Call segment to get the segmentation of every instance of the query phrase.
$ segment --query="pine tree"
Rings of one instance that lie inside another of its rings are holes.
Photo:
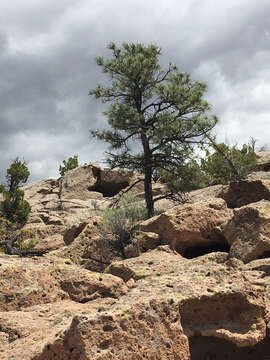
[[[149,217],[153,216],[154,210],[154,202],[152,190],[153,173],[157,170],[163,170],[178,178],[184,175],[186,165],[195,145],[204,143],[205,137],[217,123],[217,118],[209,115],[210,105],[202,98],[206,90],[206,85],[200,82],[191,80],[190,74],[179,72],[175,64],[170,63],[164,71],[159,64],[160,48],[154,45],[145,46],[138,43],[124,43],[120,49],[112,42],[108,47],[112,53],[112,57],[106,61],[102,56],[96,59],[97,63],[112,81],[110,86],[99,85],[88,93],[105,102],[111,102],[109,109],[105,112],[111,129],[102,131],[96,130],[91,132],[93,136],[110,144],[106,160],[112,168],[118,167],[137,171],[144,174],[144,182],[145,198]]]

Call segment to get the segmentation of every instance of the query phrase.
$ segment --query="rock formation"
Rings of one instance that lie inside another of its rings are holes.
[[[260,156],[257,170],[246,179],[223,186],[219,185],[191,192],[189,204],[175,206],[170,202],[162,202],[166,211],[137,225],[132,246],[136,247],[137,253],[130,250],[125,253],[133,257],[125,259],[100,236],[97,226],[103,211],[123,189],[127,189],[137,179],[131,173],[103,169],[96,165],[86,165],[67,172],[64,177],[57,180],[49,179],[24,187],[25,197],[31,204],[32,210],[27,226],[35,230],[39,242],[36,247],[47,251],[46,256],[25,258],[0,254],[0,360],[132,360],[147,359],[151,360],[268,359],[270,349],[270,192],[270,155],[264,152]],[[142,186],[140,182],[130,190],[142,197]],[[155,194],[161,194],[165,186],[155,184]]]

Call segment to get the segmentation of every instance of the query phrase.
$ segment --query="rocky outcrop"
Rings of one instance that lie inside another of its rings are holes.
[[[231,182],[228,187],[223,188],[218,196],[225,200],[229,208],[237,208],[259,201],[263,199],[270,200],[270,180],[252,179],[248,179],[244,180]]]
[[[266,330],[267,320],[263,293],[266,286],[262,272],[255,271],[251,277],[249,269],[243,269],[238,265],[233,265],[224,253],[209,254],[189,261],[167,247],[162,246],[157,249],[144,253],[139,257],[118,262],[110,265],[106,270],[106,274],[95,275],[86,270],[76,274],[73,269],[63,271],[61,267],[62,290],[68,294],[67,299],[53,303],[23,308],[19,311],[10,311],[8,319],[5,312],[0,314],[0,323],[2,331],[2,348],[6,357],[0,356],[0,360],[13,356],[27,360],[110,359],[154,358],[158,360],[169,359],[190,359],[190,351],[194,352],[198,351],[196,343],[203,343],[221,341],[235,346],[235,355],[266,342]],[[218,356],[221,346],[216,345],[215,356]],[[92,294],[98,293],[98,297],[86,295],[87,291]],[[207,353],[202,350],[200,354],[203,359]],[[20,326],[16,325],[16,320],[20,322]]]
[[[132,243],[125,248],[126,259],[122,260],[123,254],[113,246],[112,238],[101,237],[98,227],[102,210],[134,181],[131,174],[105,170],[94,164],[74,169],[58,180],[47,180],[24,188],[33,210],[27,226],[34,230],[39,241],[37,248],[49,251],[44,257],[21,258],[14,256],[0,255],[0,360],[78,360],[175,359],[183,360],[218,359],[263,359],[268,356],[270,345],[270,241],[269,226],[270,202],[268,196],[270,179],[266,164],[268,160],[264,160],[264,166],[244,180],[232,183],[227,186],[215,186],[190,192],[188,204],[175,206],[159,215],[136,226]],[[142,182],[132,188],[139,198],[143,196]],[[160,200],[158,209],[171,207],[172,203],[166,200]],[[164,192],[164,185],[155,184],[155,197]]]
[[[47,303],[69,298],[78,302],[85,302],[97,297],[118,297],[124,294],[127,289],[119,278],[111,277],[97,273],[90,272],[77,266],[66,260],[47,258],[19,258],[16,256],[0,255],[0,276],[1,280],[0,297],[0,311],[5,311],[16,310],[38,304]]]
[[[266,172],[270,171],[270,151],[262,151],[257,153],[258,157],[256,168],[256,171],[262,171]]]
[[[31,184],[23,187],[25,198],[31,205],[31,212],[28,220],[27,227],[37,234],[39,242],[37,249],[43,251],[50,251],[62,248],[67,244],[71,244],[90,220],[94,217],[102,213],[110,204],[113,196],[136,180],[132,173],[119,170],[104,169],[95,164],[91,164],[78,167],[65,173],[64,177],[57,179],[50,179]],[[134,190],[141,191],[140,186],[137,189],[135,185]]]
[[[144,232],[150,232],[158,234],[162,243],[165,244],[169,244],[171,248],[182,254],[184,254],[189,249],[195,248],[199,246],[204,247],[220,245],[225,247],[227,243],[222,233],[224,225],[232,218],[232,211],[228,209],[224,200],[212,198],[210,200],[189,204],[182,205],[175,207],[160,215],[145,221],[140,224],[139,229]]]
[[[262,199],[261,201],[244,206],[238,209],[235,209],[233,218],[229,221],[225,229],[224,234],[230,246],[230,255],[239,259],[245,262],[249,262],[256,259],[270,256],[270,202]]]
[[[74,238],[70,244],[61,248],[54,252],[54,255],[66,259],[70,259],[74,263],[84,268],[89,270],[102,272],[111,262],[117,260],[122,259],[122,256],[119,250],[118,250],[111,244],[110,239],[105,239],[100,236],[97,226],[100,220],[100,217],[93,217],[89,222],[83,229],[76,238]]]

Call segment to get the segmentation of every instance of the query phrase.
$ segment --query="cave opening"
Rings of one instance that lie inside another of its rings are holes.
[[[190,259],[198,257],[204,255],[214,252],[225,252],[229,253],[230,249],[230,247],[228,244],[219,242],[217,243],[213,243],[208,245],[202,246],[195,246],[189,247],[184,250],[183,257]]]
[[[100,181],[99,179],[96,184],[88,188],[89,191],[93,191],[102,193],[104,197],[112,197],[116,195],[122,190],[129,186],[129,182],[127,181],[120,182],[116,183],[110,182]]]
[[[266,251],[265,251],[257,258],[260,259],[270,258],[270,250]]]
[[[191,356],[191,360],[238,360],[242,359],[249,360],[269,360],[270,338],[266,336],[266,338],[256,345],[252,347],[242,347],[240,348],[231,342],[223,339],[219,339],[215,337],[206,337],[197,335],[190,338],[189,339],[190,352]]]

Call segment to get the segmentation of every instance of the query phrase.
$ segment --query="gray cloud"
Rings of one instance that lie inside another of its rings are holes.
[[[190,72],[192,77],[208,84],[207,98],[221,120],[216,131],[219,139],[223,141],[225,136],[241,143],[253,136],[263,144],[268,141],[270,135],[269,124],[270,106],[268,101],[270,93],[269,46],[270,31],[269,18],[270,4],[268,0],[261,0],[259,4],[251,0],[228,1],[198,0],[169,1],[115,0],[111,2],[103,0],[53,1],[30,0],[26,2],[15,0],[10,3],[4,0],[0,5],[0,142],[0,181],[11,160],[18,156],[24,157],[28,162],[31,173],[31,181],[58,176],[58,167],[62,160],[77,153],[81,163],[102,160],[105,145],[89,138],[89,128],[106,127],[106,120],[102,115],[105,106],[88,96],[89,89],[105,79],[93,59],[99,55],[110,56],[106,46],[111,40],[120,44],[124,41],[154,42],[163,48],[161,63],[165,66],[170,61],[176,62],[180,71]]]

